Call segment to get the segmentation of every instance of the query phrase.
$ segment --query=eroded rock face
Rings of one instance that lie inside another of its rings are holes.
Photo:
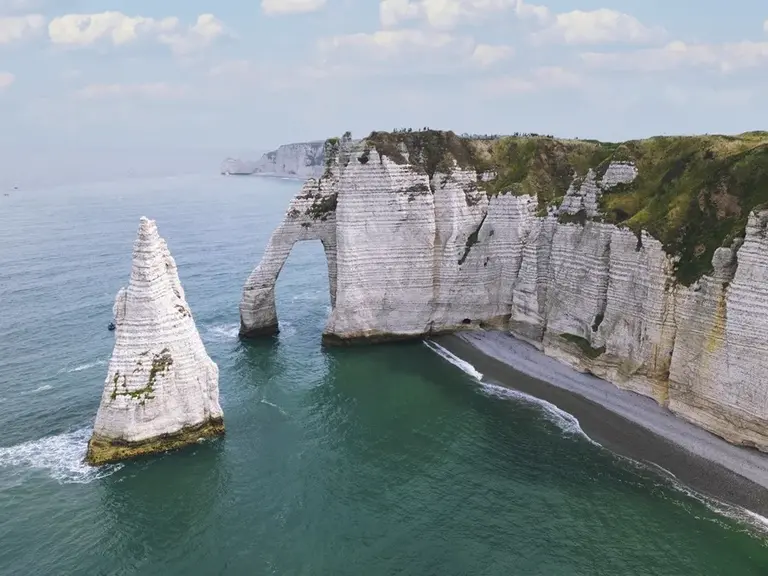
[[[265,153],[258,161],[251,161],[229,158],[223,161],[221,167],[221,174],[248,175],[253,174],[293,178],[318,178],[324,171],[324,141],[318,141],[312,142],[296,143],[283,145],[272,151]]]
[[[288,215],[271,240],[263,260],[246,285],[241,310],[243,336],[275,329],[274,281],[294,241],[320,238],[325,245],[331,274],[332,309],[323,338],[328,342],[341,343],[417,337],[443,332],[486,327],[504,329],[579,370],[591,372],[622,387],[650,397],[681,416],[733,442],[768,449],[768,336],[768,211],[752,213],[744,241],[715,251],[712,273],[688,288],[675,279],[675,261],[654,237],[599,221],[599,200],[604,191],[633,181],[639,172],[631,162],[612,162],[599,174],[592,170],[572,183],[561,204],[542,213],[536,197],[506,193],[489,196],[477,188],[485,175],[459,167],[429,175],[411,162],[397,162],[357,142],[341,163],[332,159],[330,172],[319,183],[312,180],[292,203]],[[332,197],[335,208],[317,219],[308,209],[309,203]],[[308,198],[309,189],[317,189],[318,198]]]
[[[217,365],[208,356],[198,333],[178,277],[177,268],[164,240],[159,236],[155,222],[142,217],[134,246],[130,284],[119,291],[114,305],[115,343],[102,396],[86,458],[87,462],[96,465],[169,449],[195,442],[202,437],[218,435],[224,433],[223,414],[219,402]]]

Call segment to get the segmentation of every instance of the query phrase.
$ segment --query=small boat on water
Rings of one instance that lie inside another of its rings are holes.
[[[114,323],[112,322],[111,321],[108,325],[108,330],[110,331],[114,331],[116,327]]]

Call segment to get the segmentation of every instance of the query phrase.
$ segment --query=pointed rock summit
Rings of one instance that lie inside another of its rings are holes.
[[[163,239],[159,236],[155,222],[142,216],[134,247],[130,284],[118,292],[114,306],[115,342],[103,393],[86,456],[87,463],[97,465],[175,448],[195,442],[200,438],[224,434],[223,413],[219,404],[218,383],[218,367],[207,354],[197,330],[179,280],[176,265]]]

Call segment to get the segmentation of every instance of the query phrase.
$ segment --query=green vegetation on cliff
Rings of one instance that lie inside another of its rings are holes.
[[[479,161],[474,143],[471,139],[463,138],[450,131],[447,132],[427,129],[419,131],[372,132],[366,139],[366,150],[363,154],[367,158],[367,151],[374,149],[381,155],[385,155],[398,164],[405,164],[409,162],[418,169],[422,169],[430,178],[437,172],[449,173],[455,164],[462,168],[476,169]]]
[[[598,167],[614,154],[619,145],[594,141],[564,140],[538,136],[512,136],[476,144],[486,148],[486,156],[489,169],[496,173],[496,177],[487,183],[486,190],[489,194],[510,193],[518,195],[528,194],[537,196],[541,208],[551,203],[558,203],[565,195],[574,178],[586,176],[589,169]]]
[[[667,252],[681,257],[676,272],[679,280],[686,286],[710,271],[713,253],[720,245],[730,245],[734,238],[743,236],[749,212],[756,207],[768,202],[768,132],[752,132],[736,136],[659,137],[623,143],[622,152],[638,167],[638,177],[630,184],[618,186],[602,196],[601,204],[604,220],[639,231],[643,229],[662,242]]]
[[[662,242],[667,252],[681,257],[675,272],[679,282],[688,285],[711,270],[711,259],[716,248],[744,235],[748,214],[754,208],[768,203],[768,132],[751,132],[735,136],[714,135],[654,138],[617,143],[605,143],[594,140],[568,140],[536,135],[511,136],[492,138],[462,137],[453,133],[425,129],[420,131],[373,132],[366,140],[364,151],[359,160],[365,163],[373,149],[400,164],[410,163],[430,176],[437,172],[450,172],[454,165],[477,170],[480,187],[488,194],[537,195],[540,216],[545,216],[548,207],[559,205],[574,179],[584,178],[592,168],[598,179],[602,178],[611,162],[632,162],[638,167],[638,175],[634,182],[617,186],[600,196],[602,220],[632,229],[639,235],[643,229]],[[563,220],[585,224],[587,216],[578,214]],[[490,178],[482,177],[489,173],[496,175]]]

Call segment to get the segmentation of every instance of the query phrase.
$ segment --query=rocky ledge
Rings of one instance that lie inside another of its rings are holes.
[[[118,292],[114,308],[115,342],[102,397],[86,456],[87,463],[97,465],[176,448],[195,442],[202,438],[224,434],[223,413],[219,404],[218,368],[207,354],[197,330],[180,282],[176,266],[164,240],[159,236],[155,222],[142,217],[134,246],[130,284]]]
[[[762,208],[768,200],[768,133],[748,133],[736,136],[663,137],[620,143],[568,140],[533,135],[465,139],[450,132],[425,131],[372,134],[363,140],[333,139],[326,142],[324,175],[307,181],[268,244],[262,260],[246,282],[240,307],[242,337],[274,332],[278,328],[274,299],[274,282],[295,241],[321,240],[327,255],[332,308],[323,338],[329,343],[415,338],[438,333],[487,328],[506,330],[565,363],[652,398],[676,414],[732,442],[768,451],[768,212]]]

